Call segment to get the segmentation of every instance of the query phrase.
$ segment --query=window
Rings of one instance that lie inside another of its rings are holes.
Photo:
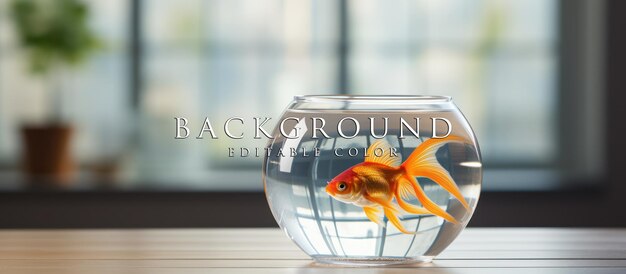
[[[362,1],[351,6],[351,34],[350,74],[354,92],[379,92],[388,90],[399,93],[435,93],[452,95],[473,126],[480,140],[485,162],[492,165],[528,163],[551,163],[556,157],[554,130],[557,120],[547,118],[554,114],[557,92],[556,86],[558,55],[556,48],[558,42],[557,27],[557,1],[401,1],[390,3],[375,1]]]
[[[24,125],[32,123],[41,123],[48,119],[51,111],[50,96],[59,96],[63,102],[61,103],[63,120],[76,125],[74,153],[80,162],[90,164],[97,162],[119,160],[129,143],[130,129],[126,121],[130,120],[132,111],[128,95],[127,44],[128,12],[127,1],[122,0],[98,1],[94,0],[86,1],[90,10],[90,24],[99,35],[103,43],[102,47],[93,58],[88,59],[85,64],[63,73],[59,92],[54,91],[50,80],[43,77],[34,77],[28,70],[23,53],[19,48],[10,18],[10,0],[0,0],[0,162],[4,167],[19,168],[20,152],[20,128]]]
[[[543,185],[553,170],[563,165],[565,131],[560,120],[588,102],[583,99],[565,105],[563,89],[576,68],[562,67],[564,52],[574,56],[577,52],[568,51],[571,37],[565,34],[563,23],[581,12],[593,15],[585,17],[590,24],[599,20],[598,1],[587,1],[579,7],[554,0],[473,0],[451,1],[306,0],[300,1],[270,0],[261,2],[252,0],[133,0],[117,1],[90,1],[93,25],[108,43],[106,49],[72,76],[69,101],[71,116],[79,126],[79,136],[75,151],[83,161],[112,160],[123,163],[124,181],[177,183],[188,180],[193,185],[225,179],[220,170],[235,169],[245,184],[256,189],[261,158],[228,158],[225,147],[263,147],[267,140],[191,140],[177,142],[172,139],[173,116],[187,116],[198,125],[206,115],[216,121],[223,121],[234,114],[250,120],[258,116],[277,117],[294,95],[336,92],[355,94],[450,94],[472,124],[479,139],[485,163],[496,175],[486,174],[486,187],[519,189],[509,168],[525,169],[516,177],[528,181],[528,175],[548,174],[531,179]],[[2,11],[0,20],[0,158],[6,166],[16,166],[19,153],[16,130],[23,119],[42,114],[45,97],[20,69],[6,13]],[[140,47],[139,55],[129,55],[139,66],[139,74],[130,78],[127,44],[133,41]],[[131,24],[138,24],[138,37],[128,40]],[[581,29],[580,38],[595,33],[593,27]],[[140,82],[141,90],[129,90],[129,81]],[[133,107],[130,93],[135,93],[140,102]],[[570,162],[570,170],[586,164]],[[579,51],[593,53],[593,45]],[[576,158],[590,155],[582,149]],[[589,83],[584,72],[579,81]],[[599,59],[591,55],[589,63]],[[592,112],[596,107],[582,108]],[[498,179],[502,173],[508,180]],[[10,1],[1,0],[3,7]]]

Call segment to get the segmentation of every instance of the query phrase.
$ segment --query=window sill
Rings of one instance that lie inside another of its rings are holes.
[[[141,178],[125,180],[105,180],[97,179],[85,172],[80,172],[74,181],[62,186],[43,182],[28,182],[19,171],[13,170],[0,171],[0,192],[58,191],[79,192],[210,192],[263,192],[263,185],[260,171],[253,169],[246,169],[242,170],[214,170],[191,177],[153,179],[147,178]],[[482,192],[549,192],[570,191],[580,189],[586,190],[593,189],[600,189],[603,184],[596,178],[578,181],[568,181],[561,179],[557,171],[548,169],[488,169],[484,170]]]

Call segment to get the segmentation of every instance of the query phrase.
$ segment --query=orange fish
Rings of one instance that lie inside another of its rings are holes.
[[[393,157],[388,153],[384,153],[380,156],[375,155],[376,150],[388,151],[392,148],[384,139],[376,140],[367,150],[365,161],[349,168],[331,180],[326,187],[326,192],[336,200],[362,207],[367,217],[372,221],[382,226],[386,225],[379,215],[381,207],[388,220],[402,232],[409,234],[416,233],[405,230],[397,216],[399,212],[398,206],[407,212],[415,214],[433,214],[439,216],[452,223],[459,223],[456,219],[442,209],[427,196],[417,181],[416,177],[425,177],[432,180],[454,196],[469,211],[469,206],[451,176],[438,162],[435,155],[438,149],[449,142],[463,142],[462,138],[455,136],[449,136],[444,139],[436,139],[432,138],[419,145],[411,154],[405,162],[400,164],[401,157]],[[417,197],[423,207],[416,206],[405,201],[412,196]],[[397,204],[393,203],[394,198]]]

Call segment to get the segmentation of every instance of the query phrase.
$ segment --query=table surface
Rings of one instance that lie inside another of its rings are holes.
[[[161,229],[109,230],[0,230],[0,273],[199,273],[334,273],[338,271],[342,273],[564,273],[626,273],[626,229],[610,229],[474,228],[466,229],[452,245],[431,263],[419,265],[403,265],[388,267],[345,267],[316,264],[293,244],[278,228],[257,228],[253,229]]]

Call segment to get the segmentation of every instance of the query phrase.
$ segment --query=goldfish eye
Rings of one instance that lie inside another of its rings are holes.
[[[340,184],[337,184],[337,189],[340,191],[342,191],[346,190],[347,186],[346,183],[342,182],[338,183]]]

